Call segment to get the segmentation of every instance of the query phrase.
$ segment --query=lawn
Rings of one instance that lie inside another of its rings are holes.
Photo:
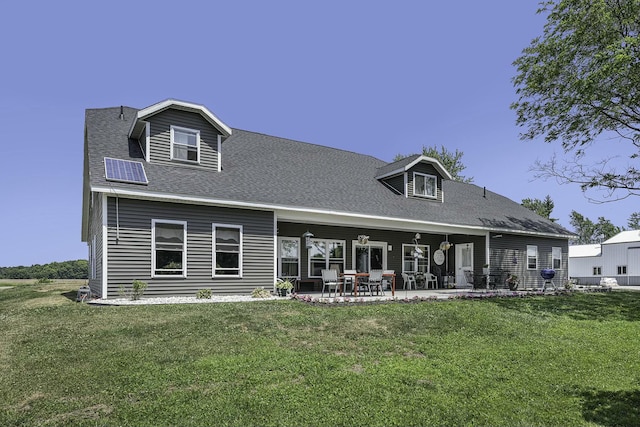
[[[640,291],[564,296],[363,305],[312,305],[295,301],[149,306],[98,307],[72,302],[77,284],[21,285],[0,291],[0,425],[51,425],[310,426],[378,426],[479,425],[504,426],[640,425]]]

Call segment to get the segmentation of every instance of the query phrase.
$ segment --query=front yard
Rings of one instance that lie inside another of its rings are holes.
[[[77,284],[63,285],[20,285],[0,291],[0,425],[238,425],[314,425],[402,425],[639,425],[640,419],[640,292],[617,292],[560,296],[359,305],[309,304],[297,301],[98,307],[73,302]]]

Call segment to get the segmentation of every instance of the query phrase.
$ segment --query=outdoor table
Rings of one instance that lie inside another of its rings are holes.
[[[369,272],[360,272],[353,274],[345,274],[341,273],[340,275],[341,277],[348,276],[353,276],[354,278],[353,286],[354,296],[357,297],[358,289],[358,279],[362,277],[369,277]],[[385,277],[392,277],[392,297],[395,296],[395,280],[396,276],[395,273],[383,273],[382,276]],[[342,286],[341,289],[342,292]]]

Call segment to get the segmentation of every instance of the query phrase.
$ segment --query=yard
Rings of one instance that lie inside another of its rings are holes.
[[[78,284],[19,285],[0,291],[0,425],[168,425],[301,426],[520,425],[640,425],[640,291],[540,297],[360,305],[313,305],[295,301],[100,307],[73,302]]]

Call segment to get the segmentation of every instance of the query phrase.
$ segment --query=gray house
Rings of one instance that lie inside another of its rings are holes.
[[[118,296],[119,288],[139,279],[148,282],[147,295],[194,295],[199,289],[209,289],[218,294],[248,293],[257,286],[271,287],[278,276],[296,277],[301,291],[317,289],[323,268],[366,271],[373,269],[394,270],[402,287],[401,272],[430,272],[438,276],[438,286],[467,286],[464,270],[481,274],[485,263],[498,278],[508,272],[518,275],[525,286],[541,286],[540,268],[556,268],[557,280],[566,280],[569,231],[539,216],[512,200],[477,186],[455,181],[436,159],[415,155],[391,164],[368,155],[231,128],[202,105],[174,100],[167,100],[143,109],[121,107],[87,110],[85,121],[82,239],[89,246],[89,284],[93,293],[104,298]]]

